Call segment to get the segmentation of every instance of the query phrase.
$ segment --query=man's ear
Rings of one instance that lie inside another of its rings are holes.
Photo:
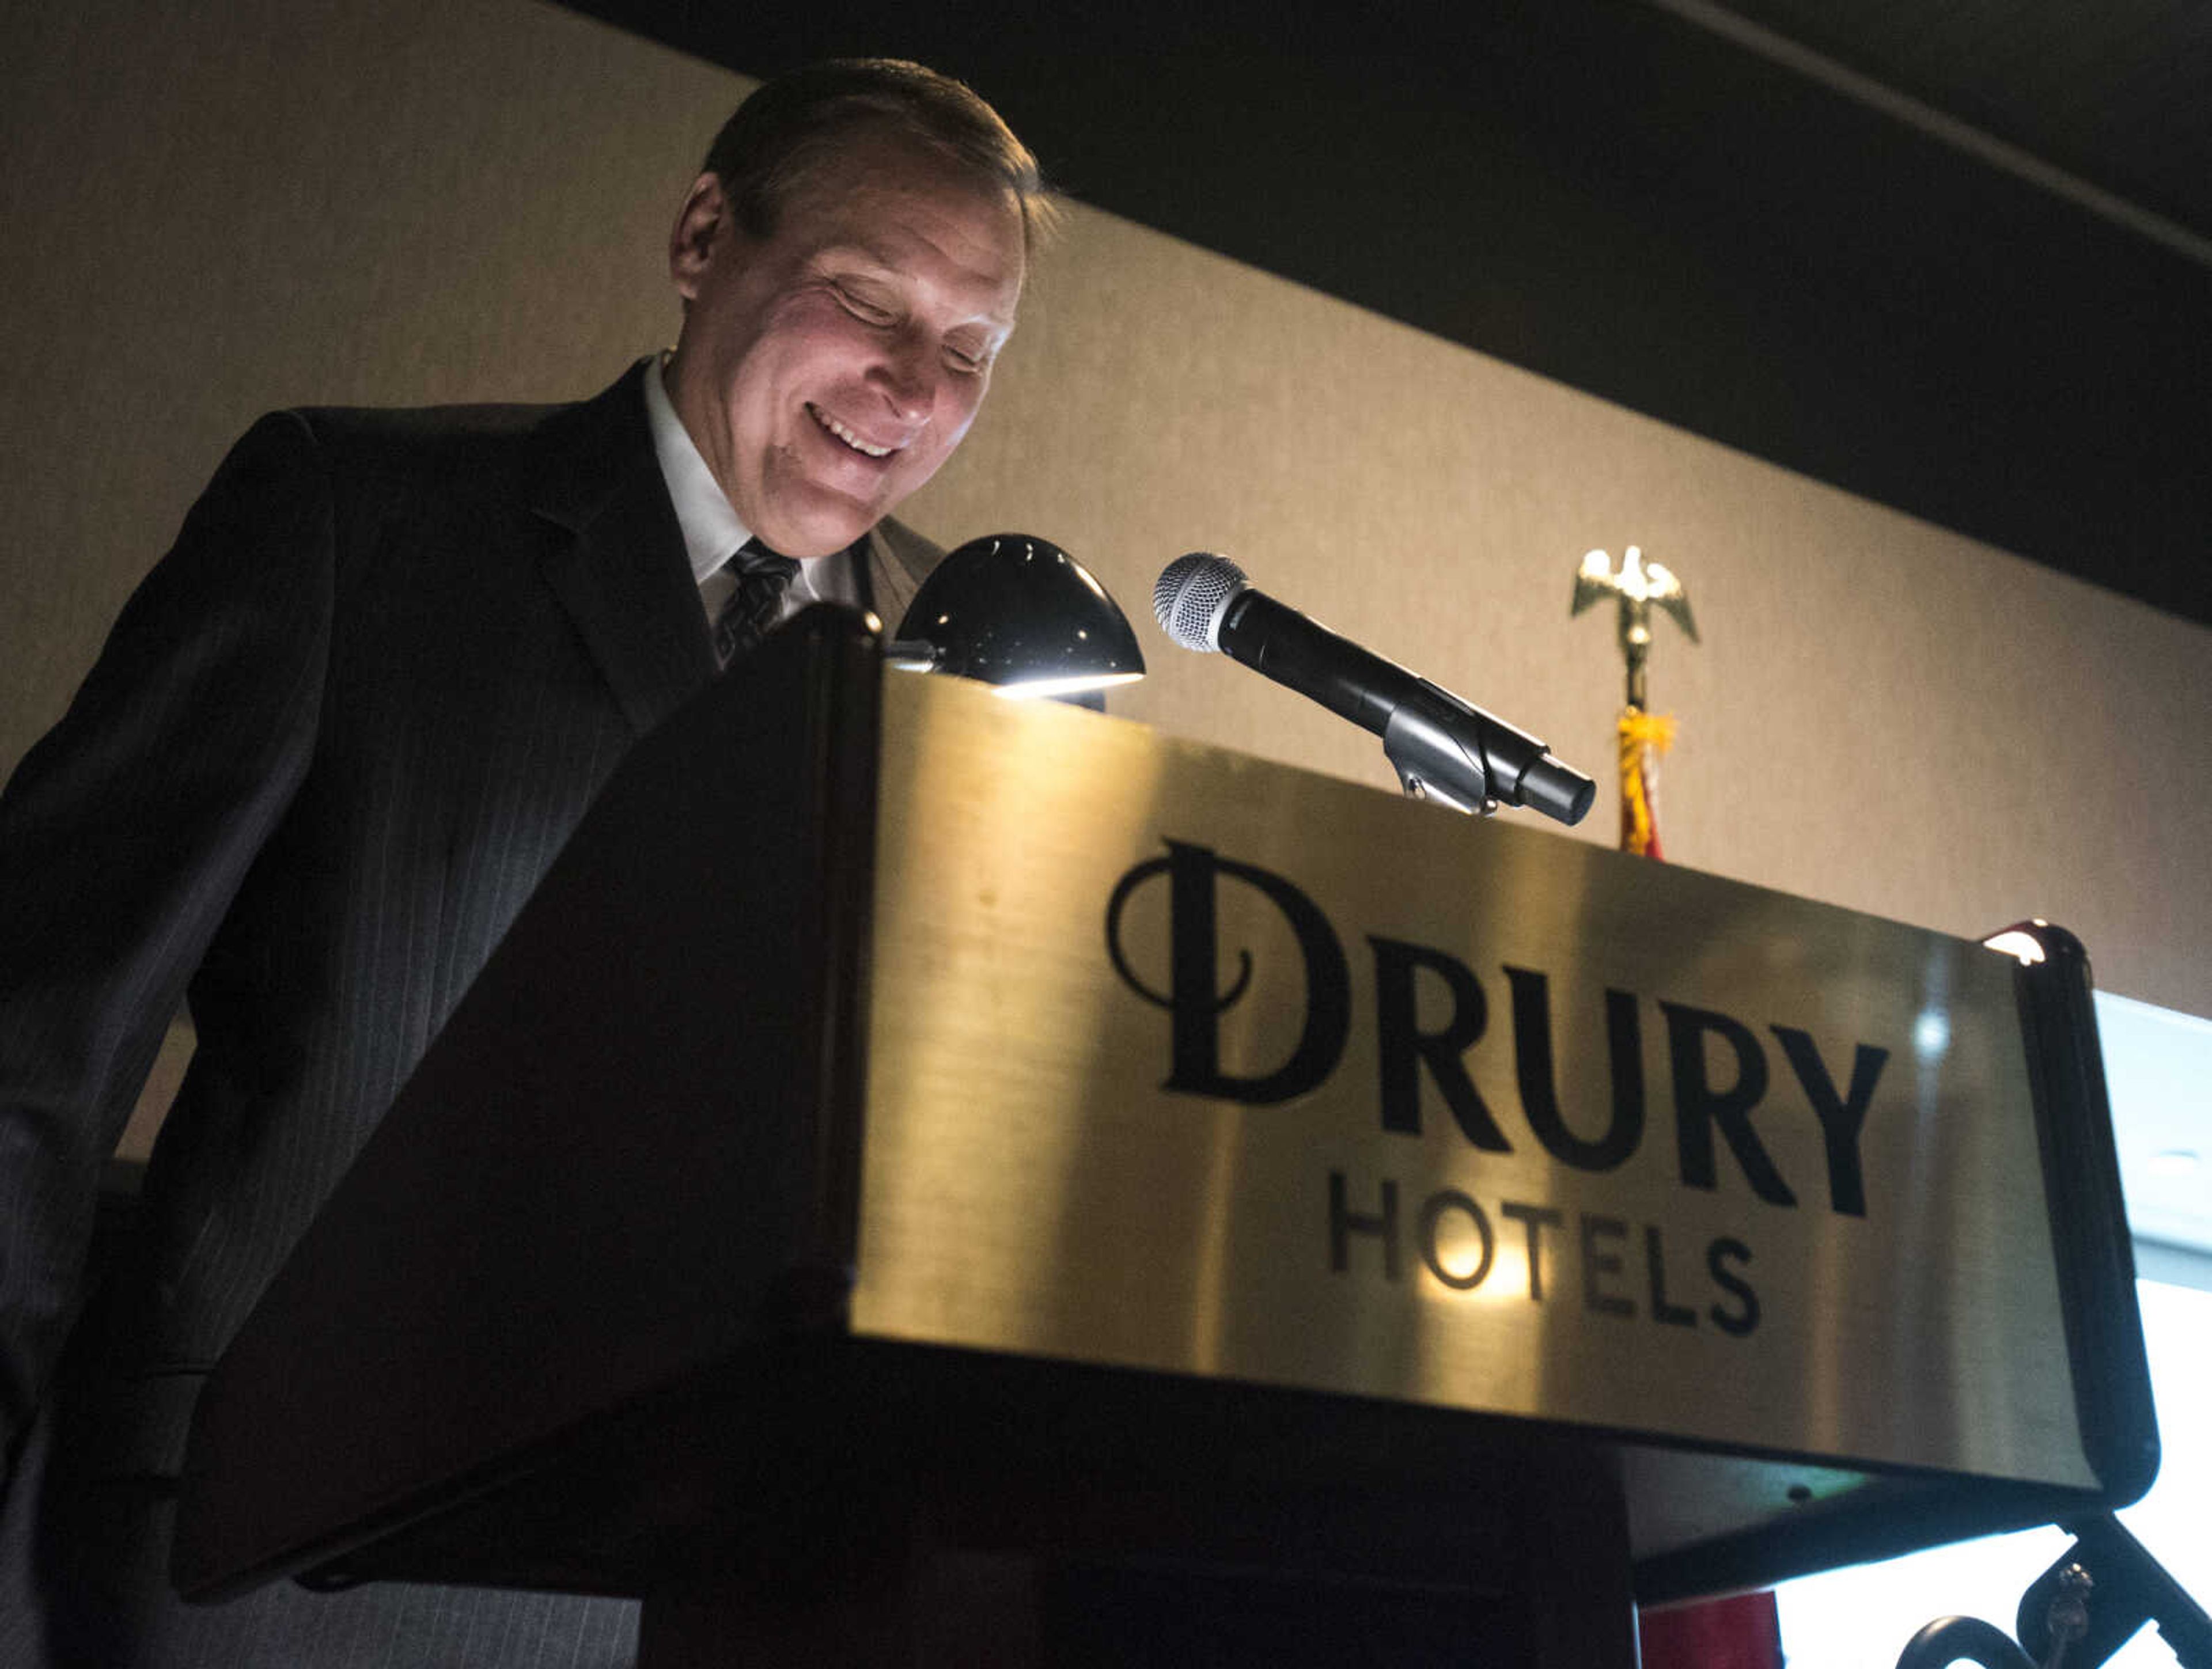
[[[711,172],[702,173],[691,186],[671,234],[669,253],[671,277],[676,289],[687,303],[696,297],[716,246],[734,234],[729,203],[719,177]]]

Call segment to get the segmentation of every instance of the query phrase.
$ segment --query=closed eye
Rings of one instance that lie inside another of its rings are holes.
[[[876,327],[888,327],[896,322],[896,314],[891,310],[841,284],[831,286],[839,303],[848,312],[862,322]]]

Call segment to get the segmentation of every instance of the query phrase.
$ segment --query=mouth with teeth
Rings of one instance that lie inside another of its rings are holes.
[[[897,447],[874,445],[866,440],[849,428],[816,405],[808,403],[805,409],[819,428],[854,452],[872,459],[880,459],[889,457]]]

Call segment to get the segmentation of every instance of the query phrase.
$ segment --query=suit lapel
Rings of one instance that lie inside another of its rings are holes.
[[[715,669],[698,592],[684,555],[683,539],[653,451],[642,396],[642,360],[607,391],[549,417],[536,440],[527,489],[532,510],[568,533],[547,553],[543,575],[568,612],[631,725],[642,735],[710,680]]]
[[[943,554],[902,525],[887,518],[861,543],[862,606],[872,610],[883,622],[887,635],[896,636],[921,581]]]

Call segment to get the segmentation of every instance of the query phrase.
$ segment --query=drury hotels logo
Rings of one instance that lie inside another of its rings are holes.
[[[1104,911],[1104,945],[1115,974],[1135,999],[1160,1010],[1164,1092],[1256,1109],[1299,1105],[1321,1111],[1346,1142],[1317,1144],[1310,1189],[1292,1209],[1309,1214],[1315,1267],[1334,1281],[1408,1284],[1429,1277],[1449,1291],[1743,1338],[1762,1326],[1761,1235],[1815,1213],[1863,1220],[1869,1208],[1861,1143],[1893,1051],[1879,1043],[1832,1034],[1817,1016],[1721,1011],[1666,992],[1595,985],[1516,960],[1486,965],[1410,937],[1346,930],[1293,878],[1201,845],[1172,840],[1121,875]],[[1346,1065],[1372,1059],[1372,1077]]]

